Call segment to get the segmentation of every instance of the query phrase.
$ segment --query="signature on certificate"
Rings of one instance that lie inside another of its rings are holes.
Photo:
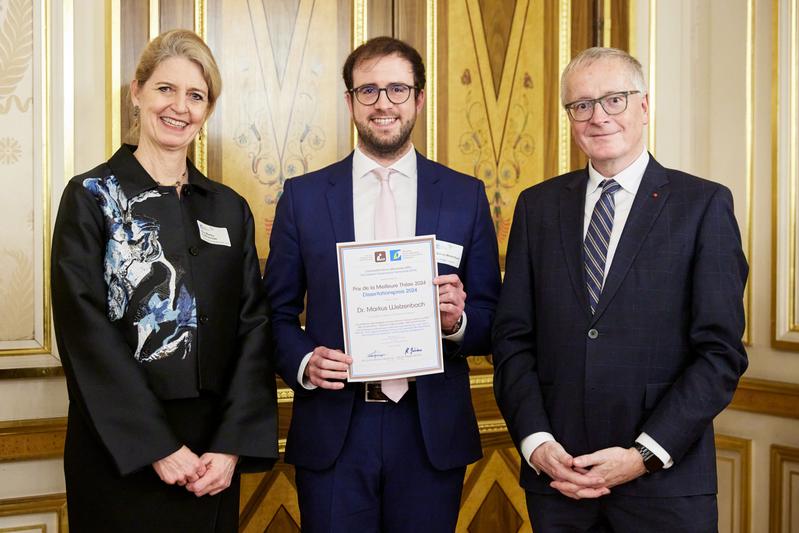
[[[423,351],[421,348],[409,346],[410,347],[406,347],[404,354],[407,355],[413,355],[419,353]]]
[[[369,358],[378,358],[383,357],[387,354],[384,354],[386,353],[375,350],[367,354],[368,359]]]

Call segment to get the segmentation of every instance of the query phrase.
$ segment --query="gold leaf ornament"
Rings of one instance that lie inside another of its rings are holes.
[[[32,0],[9,0],[6,7],[4,20],[0,32],[0,97],[8,96],[13,93],[17,85],[22,79],[30,62],[32,55],[33,34],[32,27]]]
[[[24,251],[11,249],[0,249],[0,263],[3,267],[4,275],[1,280],[0,287],[0,341],[29,340],[34,338],[34,326],[35,316],[34,303],[35,299],[34,288],[35,287],[33,263]]]

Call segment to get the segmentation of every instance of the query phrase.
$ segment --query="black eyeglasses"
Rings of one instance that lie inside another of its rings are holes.
[[[385,92],[387,97],[390,102],[396,105],[405,103],[409,98],[412,91],[417,87],[401,83],[391,83],[385,87],[381,88],[373,84],[367,84],[356,87],[348,91],[363,105],[369,106],[373,105],[378,101],[381,92]]]
[[[628,105],[628,95],[641,93],[637,90],[611,93],[596,99],[579,100],[565,105],[564,106],[571,119],[577,122],[585,122],[592,118],[596,104],[599,103],[607,115],[617,115],[623,113],[626,109]]]

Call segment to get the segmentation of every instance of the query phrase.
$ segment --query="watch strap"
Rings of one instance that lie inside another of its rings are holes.
[[[445,335],[449,335],[447,336],[453,335],[459,332],[462,326],[463,322],[463,314],[461,314],[461,315],[456,322],[453,327],[451,331],[447,332],[445,332]]]
[[[663,468],[663,462],[650,450],[642,444],[635,442],[634,447],[641,456],[647,473],[653,473],[659,471]]]

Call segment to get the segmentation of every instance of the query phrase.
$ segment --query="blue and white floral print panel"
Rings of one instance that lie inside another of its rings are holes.
[[[104,262],[104,274],[108,290],[107,303],[109,320],[114,321],[122,319],[131,304],[137,307],[135,323],[137,330],[138,340],[134,355],[136,361],[149,362],[179,354],[182,359],[190,352],[197,325],[196,301],[184,284],[177,291],[178,271],[166,258],[159,239],[160,226],[157,221],[145,216],[136,216],[133,206],[148,199],[161,197],[164,193],[157,190],[149,190],[128,199],[121,188],[116,177],[112,175],[104,178],[87,178],[82,184],[97,199],[106,220],[107,241]],[[152,276],[155,265],[160,265],[167,271],[166,283],[156,285],[136,302],[132,301],[135,291],[148,277]],[[153,347],[147,345],[147,341],[157,332],[165,333],[171,329],[173,331],[161,341],[160,345]]]

